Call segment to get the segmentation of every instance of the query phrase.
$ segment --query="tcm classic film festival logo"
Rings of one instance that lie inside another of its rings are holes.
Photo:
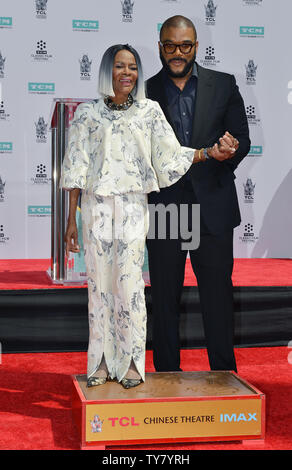
[[[27,208],[27,212],[29,217],[34,217],[39,218],[50,217],[51,215],[51,206],[49,205],[29,205]]]
[[[94,20],[72,19],[72,27],[73,31],[78,32],[98,32],[99,30],[99,21],[95,20]]]
[[[13,143],[11,142],[0,142],[0,154],[11,154],[13,150]]]
[[[47,168],[45,164],[41,163],[37,165],[36,170],[32,178],[31,179],[31,183],[35,185],[47,185],[51,182],[51,178],[48,176],[47,172]]]
[[[202,65],[205,67],[216,67],[220,62],[221,61],[217,58],[216,57],[215,52],[215,48],[212,46],[208,46],[207,48],[206,46],[205,54],[204,58],[200,60],[201,65]]]
[[[263,0],[242,0],[244,5],[249,6],[262,6]]]
[[[33,82],[29,82],[28,85],[28,90],[29,94],[46,95],[54,94],[55,92],[55,83],[34,82]]]
[[[255,38],[264,38],[264,27],[262,26],[240,26],[240,37]]]
[[[246,114],[249,126],[250,125],[256,126],[260,125],[260,119],[257,115],[256,113],[256,109],[254,105],[250,105],[246,106]]]
[[[254,225],[250,223],[248,223],[244,225],[244,231],[242,236],[238,238],[244,243],[255,243],[258,239],[259,237],[255,235]]]
[[[10,119],[10,115],[7,111],[6,107],[3,100],[1,101],[0,102],[0,121],[9,121]]]
[[[7,234],[6,232],[3,224],[0,224],[0,245],[3,244],[3,245],[9,242],[10,238]]]
[[[51,53],[50,55],[47,50],[47,46],[46,41],[40,40],[38,42],[37,40],[35,52],[32,54],[31,55],[32,59],[36,62],[47,62],[51,60],[52,60],[53,57]]]
[[[0,29],[11,29],[13,24],[12,17],[0,17]]]

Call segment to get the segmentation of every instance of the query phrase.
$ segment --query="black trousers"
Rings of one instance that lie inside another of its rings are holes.
[[[233,229],[219,235],[209,234],[201,219],[201,229],[200,244],[197,249],[189,251],[192,267],[197,279],[208,356],[211,370],[237,370],[234,354],[233,343],[234,326],[233,321],[233,289],[231,277],[233,268]],[[180,340],[179,335],[180,303],[184,279],[187,251],[182,249],[182,239],[147,239],[152,302],[153,330],[152,334],[153,342],[153,358],[156,371],[175,371],[180,370]],[[196,203],[194,193],[188,185],[184,185],[184,189],[180,193],[180,202],[189,205]],[[189,217],[189,224],[193,223]]]

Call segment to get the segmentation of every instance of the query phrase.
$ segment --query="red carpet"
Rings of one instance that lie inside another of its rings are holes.
[[[86,353],[35,353],[33,354],[3,354],[0,369],[0,450],[79,450],[78,437],[72,424],[70,396],[71,390],[71,375],[86,373]],[[292,360],[288,361],[288,354],[292,355],[292,350],[285,347],[259,348],[236,349],[239,376],[246,380],[266,394],[267,407],[266,414],[266,438],[264,444],[244,444],[240,442],[226,443],[204,443],[188,444],[121,447],[118,449],[132,449],[217,450],[282,450],[292,449]],[[205,350],[184,350],[182,354],[182,366],[184,370],[209,370],[207,358]],[[151,351],[147,351],[146,371],[153,371]]]
[[[233,280],[234,286],[292,286],[292,259],[235,259],[234,267]],[[37,260],[31,259],[29,260],[0,260],[0,289],[11,289],[15,290],[22,289],[47,289],[51,288],[60,289],[66,288],[66,286],[53,285],[47,276],[46,271],[50,264],[50,260]],[[196,286],[196,279],[192,271],[189,258],[187,259],[185,275],[185,286]]]

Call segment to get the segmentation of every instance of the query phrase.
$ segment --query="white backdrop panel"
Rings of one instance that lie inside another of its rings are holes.
[[[50,194],[51,162],[50,128],[49,118],[53,98],[95,98],[99,64],[104,50],[114,43],[130,43],[140,52],[147,79],[161,68],[158,52],[159,26],[166,18],[175,14],[182,14],[192,19],[197,27],[199,46],[198,61],[201,65],[234,74],[245,102],[252,144],[251,152],[236,171],[236,182],[243,223],[235,231],[235,257],[292,257],[291,241],[292,225],[290,211],[292,180],[290,143],[292,103],[292,75],[288,51],[292,36],[291,27],[292,3],[288,0],[215,0],[209,5],[215,7],[215,16],[206,18],[207,0],[132,0],[133,12],[123,17],[121,0],[49,0],[45,1],[27,0],[0,0],[0,79],[2,92],[0,110],[0,258],[50,258],[51,198]],[[84,77],[80,69],[80,60],[86,55],[91,65],[90,70]],[[247,80],[246,68],[248,64],[254,65],[255,76]]]

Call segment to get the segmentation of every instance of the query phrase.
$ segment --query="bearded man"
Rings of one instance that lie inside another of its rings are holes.
[[[153,206],[175,204],[180,215],[181,204],[188,205],[190,217],[193,204],[200,204],[200,243],[198,248],[189,250],[191,264],[197,279],[206,343],[211,370],[237,370],[234,352],[233,299],[232,273],[233,269],[233,230],[241,221],[234,179],[234,172],[241,161],[248,153],[250,148],[249,130],[243,100],[233,75],[204,68],[196,63],[198,44],[196,29],[191,20],[182,16],[174,16],[164,21],[160,32],[159,51],[163,69],[146,82],[147,97],[158,102],[182,145],[202,150],[202,162],[192,166],[186,175],[173,185],[156,193],[150,193],[148,201]],[[157,371],[180,371],[179,311],[185,272],[185,264],[188,251],[182,248],[182,238],[174,239],[168,231],[165,240],[156,235],[148,239],[147,243],[152,299],[153,337],[153,350],[154,366]],[[207,148],[218,141],[216,158],[210,158]],[[191,229],[194,222],[189,217],[187,229]]]

